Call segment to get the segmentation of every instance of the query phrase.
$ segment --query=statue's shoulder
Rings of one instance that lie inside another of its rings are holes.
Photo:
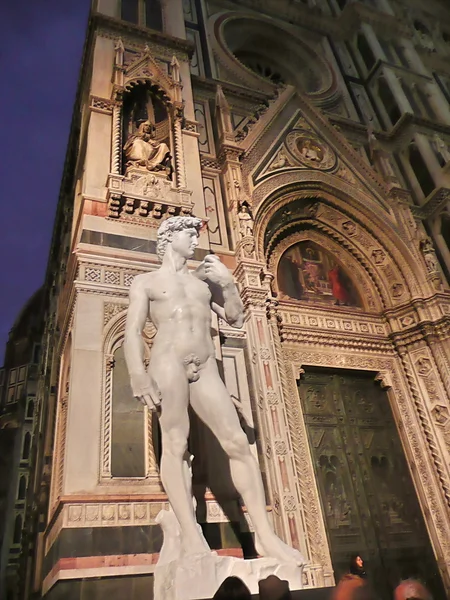
[[[138,275],[135,276],[131,285],[131,291],[143,290],[147,289],[152,286],[153,282],[157,279],[157,271],[155,272],[151,272]]]

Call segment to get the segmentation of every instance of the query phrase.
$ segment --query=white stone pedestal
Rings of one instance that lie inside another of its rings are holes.
[[[243,580],[253,595],[258,593],[258,581],[272,575],[288,581],[291,590],[298,590],[302,588],[302,568],[289,564],[282,565],[276,559],[266,558],[247,560],[230,557],[222,557],[213,552],[178,558],[170,562],[157,565],[155,571],[154,600],[196,600],[212,598],[220,585],[229,576],[236,576]]]

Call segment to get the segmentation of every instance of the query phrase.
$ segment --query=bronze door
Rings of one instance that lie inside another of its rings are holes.
[[[433,589],[436,598],[445,597],[438,570],[387,395],[374,380],[374,375],[342,371],[337,373],[311,369],[299,381],[299,391],[328,535],[336,581],[347,571],[351,554],[360,553],[365,560],[370,580],[381,598],[392,598],[392,590],[401,578],[420,577]]]

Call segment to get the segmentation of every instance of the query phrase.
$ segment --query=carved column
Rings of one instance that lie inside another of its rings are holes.
[[[260,278],[265,266],[255,260],[241,260],[236,271],[236,276],[241,287],[241,293],[246,309],[246,321],[252,369],[257,397],[257,410],[260,442],[266,468],[270,499],[273,510],[274,525],[276,530],[291,545],[301,550],[305,557],[309,557],[309,547],[304,533],[302,512],[295,474],[292,445],[289,433],[289,424],[284,399],[281,347],[276,325],[276,316],[273,301],[269,300],[270,289],[268,280]],[[268,321],[267,306],[269,313]]]
[[[112,420],[112,372],[114,365],[114,355],[105,355],[105,377],[104,400],[104,410],[102,436],[102,445],[101,476],[104,477],[111,477],[111,442]]]
[[[414,359],[406,346],[400,345],[398,351],[402,365],[404,374],[406,378],[412,399],[416,408],[416,412],[428,449],[441,490],[446,505],[450,508],[450,484],[447,466],[443,464],[441,453],[436,439],[434,426],[430,419],[430,414],[425,405],[419,382],[419,376],[425,377],[432,368],[432,362],[426,355],[425,357],[421,346],[420,355]]]
[[[121,117],[122,109],[122,102],[120,98],[116,102],[113,109],[113,126],[112,145],[112,149],[111,172],[114,174],[120,174],[121,170],[121,159],[122,137],[122,121]]]
[[[155,484],[159,487],[161,487],[161,484],[158,467],[155,453],[153,439],[153,413],[146,407],[147,433],[146,438],[147,450],[147,476],[150,480],[151,483]]]
[[[56,507],[63,490],[64,462],[67,422],[67,409],[69,393],[69,381],[64,382],[65,388],[62,393],[58,403],[58,413],[55,426],[56,435],[55,452],[53,467],[53,471],[51,479],[52,483],[51,490],[49,508],[52,514]]]
[[[173,128],[174,144],[175,171],[176,173],[176,184],[179,189],[183,189],[186,188],[186,178],[184,157],[182,135],[182,122],[183,116],[182,109],[180,108],[174,110],[174,124]]]
[[[239,237],[238,211],[240,202],[244,199],[242,195],[242,177],[240,159],[242,150],[236,142],[231,120],[231,115],[229,106],[222,89],[221,86],[217,86],[215,116],[218,128],[219,138],[217,152],[221,166],[221,170],[228,210],[230,215],[230,220],[232,240],[233,247],[236,247]]]

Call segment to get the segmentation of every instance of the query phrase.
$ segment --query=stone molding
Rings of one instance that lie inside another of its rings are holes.
[[[292,439],[299,483],[306,520],[308,536],[314,542],[314,551],[320,554],[326,553],[327,543],[322,524],[323,522],[313,469],[309,459],[308,441],[302,417],[296,382],[301,370],[307,366],[321,366],[372,371],[384,379],[388,373],[391,387],[389,391],[391,403],[398,411],[402,425],[399,430],[407,449],[405,450],[415,484],[424,491],[419,497],[422,501],[422,509],[426,520],[433,522],[432,528],[436,531],[439,541],[438,555],[448,563],[450,555],[449,526],[446,509],[443,502],[443,491],[447,497],[448,478],[441,468],[437,478],[432,464],[437,458],[435,437],[428,424],[424,422],[420,415],[425,416],[426,411],[422,397],[416,393],[416,410],[408,400],[411,390],[412,381],[408,379],[408,373],[403,374],[399,359],[374,356],[350,354],[343,349],[317,350],[310,347],[286,346],[282,352],[288,368],[288,388],[285,400],[289,416],[289,423],[297,423],[292,429]],[[324,562],[325,556],[320,556],[320,562]],[[424,506],[424,497],[428,505]]]

